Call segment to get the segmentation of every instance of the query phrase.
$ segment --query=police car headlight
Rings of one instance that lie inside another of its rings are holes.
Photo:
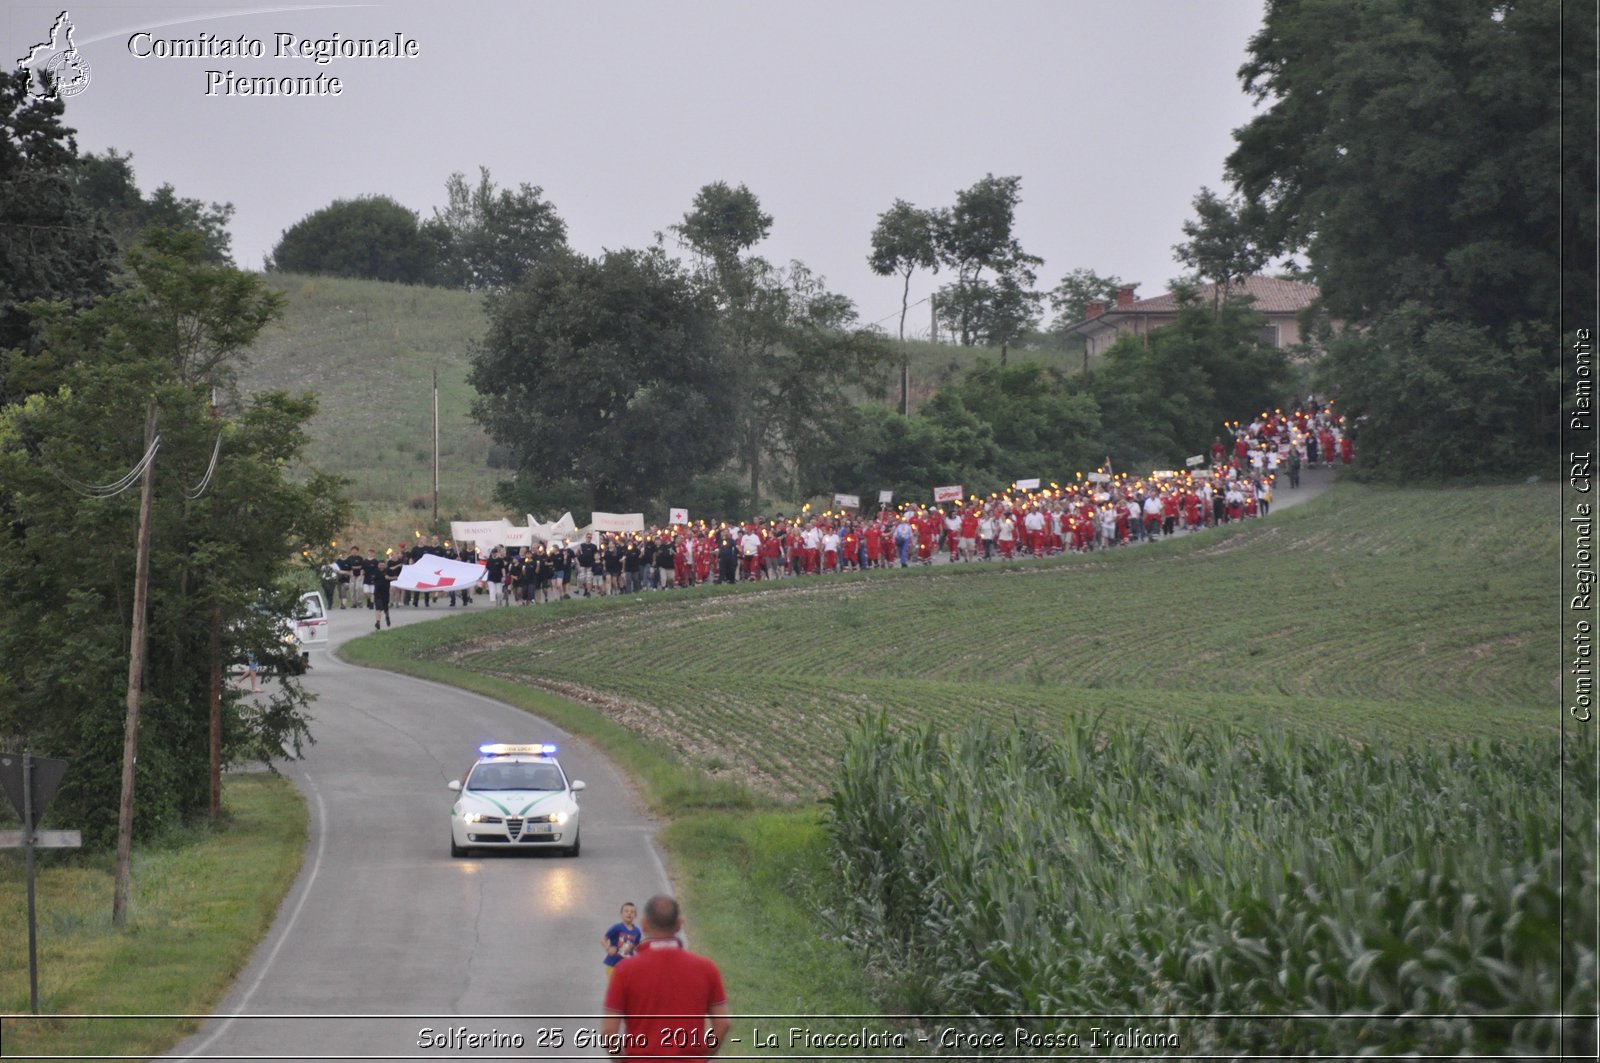
[[[558,812],[550,815],[550,821],[558,825],[565,824],[570,818],[568,813],[564,812]]]
[[[477,824],[481,823],[494,824],[503,822],[500,817],[491,816],[480,813],[469,813],[463,816],[463,822],[471,824]]]

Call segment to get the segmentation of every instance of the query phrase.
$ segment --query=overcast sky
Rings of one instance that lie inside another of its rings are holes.
[[[864,0],[815,2],[543,0],[452,4],[384,1],[360,5],[72,3],[68,9],[91,81],[66,107],[82,151],[129,151],[144,191],[170,181],[181,196],[234,203],[233,250],[239,266],[255,270],[286,227],[336,199],[384,193],[427,217],[442,203],[449,173],[487,166],[498,185],[538,184],[568,224],[570,242],[582,252],[643,245],[683,215],[700,186],[718,180],[749,186],[776,221],[759,252],[776,261],[799,259],[856,302],[863,320],[894,328],[900,300],[899,280],[875,277],[866,265],[871,229],[898,196],[922,207],[953,204],[955,193],[990,173],[1023,178],[1017,232],[1024,249],[1043,258],[1042,290],[1078,266],[1141,283],[1140,296],[1156,295],[1181,271],[1170,252],[1202,184],[1219,190],[1232,132],[1252,115],[1236,73],[1262,16],[1261,0]],[[417,58],[336,58],[326,64],[275,55],[279,34],[415,40]],[[341,95],[292,99],[208,94],[209,70],[249,77],[338,77]],[[45,39],[63,6],[21,3],[0,14],[8,61]],[[263,58],[136,56],[199,35],[261,41]],[[942,280],[919,274],[911,298],[921,299]],[[928,331],[926,306],[912,312],[907,333]]]

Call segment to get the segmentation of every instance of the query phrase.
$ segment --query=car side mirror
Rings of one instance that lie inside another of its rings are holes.
[[[452,779],[447,784],[447,788],[453,792],[460,792],[461,788],[460,780]]]
[[[574,780],[570,786],[570,790],[573,792],[584,790],[586,786],[585,782],[581,780]]]

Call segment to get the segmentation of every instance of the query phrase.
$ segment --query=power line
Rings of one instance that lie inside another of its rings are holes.
[[[77,493],[86,497],[109,499],[121,493],[137,482],[148,465],[152,462],[161,443],[161,438],[158,434],[152,441],[141,460],[123,477],[111,483],[102,485],[90,485],[67,476],[52,466],[45,465],[57,479]]]
[[[194,488],[185,492],[185,497],[190,500],[196,500],[202,496],[211,482],[219,461],[222,438],[222,433],[218,434],[209,466],[200,483]]]

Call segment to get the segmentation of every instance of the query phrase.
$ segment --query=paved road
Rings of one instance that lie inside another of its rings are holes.
[[[561,1029],[569,1055],[602,1055],[571,1047],[580,1029],[597,1026],[592,1018],[540,1018],[594,1015],[604,994],[601,936],[624,899],[640,902],[669,886],[649,823],[619,773],[587,745],[533,717],[472,693],[344,663],[325,651],[315,651],[307,686],[316,692],[314,746],[286,769],[307,799],[311,828],[304,866],[270,933],[214,1017],[166,1058],[309,1059],[540,1054],[539,1029]],[[583,780],[583,856],[568,860],[553,854],[493,854],[454,861],[448,854],[449,779],[459,778],[481,742],[556,740],[569,775]],[[453,1027],[486,1037],[520,1035],[524,1043],[475,1050],[417,1043],[430,1026],[442,1038]],[[365,610],[333,611],[330,647],[369,632],[373,614]],[[459,613],[436,605],[433,609],[394,609],[396,625]]]

